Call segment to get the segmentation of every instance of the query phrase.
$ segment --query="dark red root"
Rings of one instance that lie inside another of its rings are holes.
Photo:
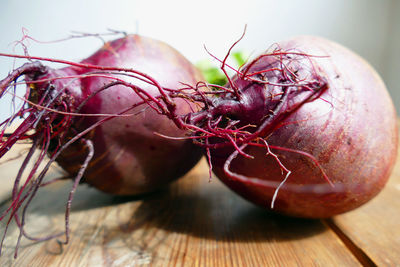
[[[281,168],[286,174],[281,182],[269,181],[254,177],[250,177],[237,173],[235,173],[230,170],[230,166],[233,160],[240,154],[237,150],[231,153],[227,159],[224,164],[223,169],[226,175],[241,182],[245,184],[252,185],[256,186],[258,188],[275,189],[270,205],[271,209],[273,209],[279,191],[284,185],[286,191],[289,191],[297,193],[302,193],[323,194],[335,192],[343,192],[344,188],[345,188],[343,184],[337,183],[333,185],[324,183],[319,184],[307,185],[294,184],[286,183],[291,173],[291,171],[285,167],[277,157],[277,156],[271,153],[267,144],[266,146],[268,153],[273,156]],[[243,151],[249,144],[245,144],[240,147]],[[319,169],[323,172],[322,168]],[[300,151],[296,151],[298,152],[303,153]]]
[[[41,238],[36,238],[32,237],[25,232],[23,228],[25,223],[25,215],[28,207],[42,183],[46,173],[52,164],[62,151],[99,125],[112,118],[111,116],[103,119],[77,135],[66,143],[55,152],[49,161],[35,180],[31,184],[28,190],[22,198],[20,198],[25,188],[31,180],[33,176],[44,157],[45,152],[47,152],[50,139],[45,143],[47,144],[42,150],[43,156],[39,157],[27,180],[21,189],[19,190],[18,195],[16,194],[20,178],[19,176],[17,177],[14,189],[13,190],[13,201],[10,207],[4,213],[2,216],[3,219],[12,208],[13,210],[6,225],[6,228],[0,246],[0,253],[1,255],[1,250],[7,230],[12,218],[14,218],[20,230],[20,234],[17,242],[15,258],[16,257],[21,237],[24,236],[29,239],[36,241],[45,241],[62,235],[64,233],[60,233]],[[89,151],[88,155],[80,170],[74,180],[74,185],[69,195],[66,211],[66,228],[65,233],[67,243],[69,239],[69,219],[70,207],[76,188],[80,181],[84,172],[94,153],[91,141],[85,140],[86,145]],[[25,160],[24,163],[23,169],[29,161],[36,146],[34,145]],[[17,212],[19,208],[26,200],[26,202],[22,212],[22,218],[20,222]],[[121,114],[131,109],[131,108],[121,112]],[[20,171],[21,175],[23,170]]]
[[[25,224],[26,212],[29,205],[33,199],[37,192],[40,187],[44,186],[43,180],[45,172],[41,174],[34,185],[33,192],[25,195],[30,197],[23,208],[21,220],[20,221],[16,213],[14,217],[19,228],[20,232],[17,242],[14,257],[16,258],[18,253],[18,249],[20,244],[21,238],[23,236],[28,239],[39,242],[41,241],[45,241],[56,238],[62,235],[65,235],[65,241],[61,242],[59,240],[60,244],[67,244],[69,240],[70,230],[69,221],[71,206],[74,196],[76,190],[89,163],[92,158],[94,154],[94,150],[92,142],[89,140],[82,139],[86,146],[88,150],[88,154],[80,169],[78,173],[74,179],[73,185],[68,197],[66,208],[65,217],[65,231],[47,236],[38,238],[39,237],[33,237],[26,233],[24,229]]]
[[[71,207],[75,192],[78,186],[89,163],[93,157],[94,153],[94,149],[92,141],[83,139],[88,150],[88,154],[78,173],[75,178],[72,189],[69,194],[65,215],[65,240],[62,244],[67,244],[69,240],[70,231],[69,224],[69,218]]]
[[[246,31],[247,25],[246,25],[242,34],[240,38],[232,44],[227,53],[225,57],[222,62],[221,69],[225,75],[231,88],[234,90],[234,94],[237,99],[240,99],[241,95],[240,97],[239,89],[234,83],[227,72],[225,68],[226,62],[233,48],[242,40],[244,36]]]

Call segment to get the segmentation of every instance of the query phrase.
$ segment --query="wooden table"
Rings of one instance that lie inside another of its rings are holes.
[[[161,192],[151,194],[138,198],[127,198],[113,197],[83,185],[77,191],[71,215],[71,239],[69,244],[61,247],[55,240],[37,243],[23,239],[17,260],[13,259],[14,247],[19,231],[14,225],[10,228],[4,243],[3,253],[0,259],[0,266],[220,266],[400,266],[400,156],[391,178],[383,192],[365,206],[351,212],[326,220],[312,220],[291,218],[273,214],[249,203],[237,196],[224,186],[215,178],[209,184],[207,166],[204,159],[185,177]],[[33,235],[40,236],[63,230],[65,205],[71,182],[65,181],[43,188],[30,207],[26,230]],[[0,189],[1,211],[7,204],[4,199],[9,195],[12,178],[18,165],[18,159],[0,165],[2,184]],[[60,174],[60,170],[54,167],[48,176],[54,177]],[[0,223],[0,233],[4,230],[4,222]]]

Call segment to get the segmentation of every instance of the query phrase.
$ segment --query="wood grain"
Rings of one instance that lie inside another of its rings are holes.
[[[337,236],[320,221],[289,218],[272,214],[249,203],[236,196],[215,179],[209,184],[206,163],[203,161],[185,177],[165,190],[138,198],[118,198],[107,195],[85,186],[80,187],[74,200],[71,221],[72,234],[70,244],[61,247],[55,240],[33,244],[31,240],[23,240],[17,260],[13,260],[14,246],[19,230],[14,226],[10,228],[6,239],[3,254],[0,259],[0,266],[296,266],[361,266],[356,259]],[[62,182],[44,188],[30,208],[26,229],[29,233],[41,236],[62,230],[64,219],[64,207],[71,182]]]
[[[1,183],[0,190],[0,203],[2,202],[11,196],[11,191],[14,181],[12,178],[16,176],[16,170],[18,170],[22,160],[23,155],[26,154],[28,147],[27,145],[19,145],[17,149],[14,149],[10,151],[1,159],[0,164]]]

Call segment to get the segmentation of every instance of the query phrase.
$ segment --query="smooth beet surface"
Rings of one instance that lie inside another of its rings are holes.
[[[291,173],[278,192],[275,188],[285,179],[285,173],[274,157],[266,155],[266,147],[248,146],[243,151],[255,158],[247,158],[239,154],[232,160],[227,168],[226,163],[233,150],[228,148],[211,149],[211,158],[213,169],[218,178],[234,191],[250,201],[264,207],[270,207],[275,192],[274,211],[294,216],[317,218],[328,217],[354,209],[371,199],[381,191],[389,177],[395,161],[398,138],[395,109],[382,81],[376,72],[362,59],[344,47],[324,39],[313,37],[299,37],[278,44],[280,51],[292,51],[300,54],[290,54],[291,70],[300,77],[302,72],[311,73],[322,81],[326,87],[317,98],[308,101],[282,119],[278,116],[304,99],[307,90],[299,90],[287,98],[285,106],[270,124],[273,130],[264,131],[263,136],[273,152]],[[273,110],[277,103],[271,95],[280,95],[286,88],[244,80],[238,75],[233,80],[245,95],[264,104],[265,109]],[[281,57],[259,57],[256,63],[250,63],[249,73],[255,73],[281,65]],[[260,123],[260,115],[256,113],[247,113],[238,118],[245,123]],[[280,82],[276,73],[266,71],[262,79],[274,82]],[[261,184],[251,179],[239,179],[242,176],[271,182],[271,186]],[[322,172],[323,170],[333,186],[329,185]],[[308,155],[312,155],[320,167]]]
[[[178,178],[191,169],[201,156],[201,151],[188,140],[171,140],[155,135],[154,131],[169,136],[185,137],[185,132],[176,128],[169,119],[142,105],[129,112],[139,114],[126,118],[115,118],[99,126],[91,134],[95,152],[94,157],[84,175],[84,181],[103,191],[114,194],[127,195],[148,192],[157,189]],[[182,87],[182,83],[194,84],[201,79],[201,75],[193,65],[174,49],[165,43],[136,35],[130,35],[124,38],[107,43],[97,52],[81,63],[103,66],[114,66],[122,68],[133,68],[144,73],[148,73],[164,87],[175,89]],[[99,113],[114,114],[141,100],[131,89],[123,85],[117,85],[109,88],[91,98],[80,111],[84,113]],[[76,143],[58,157],[57,162],[70,173],[76,173],[83,159],[87,153],[80,147],[80,143]],[[82,100],[112,80],[108,78],[96,77],[80,79]],[[123,78],[155,96],[159,95],[155,87],[133,78]],[[86,117],[75,126],[79,131],[101,119],[100,117]],[[177,100],[178,112],[185,113],[190,112],[190,106],[182,100]],[[91,70],[69,67],[63,71],[74,71],[81,75]]]

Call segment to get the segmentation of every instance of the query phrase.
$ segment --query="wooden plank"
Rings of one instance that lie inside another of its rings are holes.
[[[22,160],[23,156],[29,147],[23,145],[19,145],[18,149],[14,149],[10,151],[1,159],[0,164],[1,183],[0,192],[0,203],[2,202],[11,196],[11,192],[13,185],[14,180],[12,178],[16,176],[18,170]]]
[[[348,213],[336,217],[331,221],[339,231],[349,238],[354,245],[361,250],[378,266],[400,266],[400,150],[399,148],[397,160],[394,170],[390,179],[384,190],[373,200],[360,208]]]
[[[1,181],[0,194],[0,203],[1,203],[10,198],[15,179],[14,179],[17,175],[19,169],[24,158],[28,152],[30,145],[28,144],[19,144],[7,153],[0,161],[0,177]],[[57,165],[53,164],[51,170],[45,178],[50,179],[57,177],[65,175]],[[26,170],[30,170],[35,162],[32,159],[27,166]],[[25,171],[22,177],[21,183],[25,181],[29,172]],[[48,162],[46,160],[40,165],[39,170]],[[37,153],[31,158],[36,159]]]
[[[272,214],[245,201],[231,192],[216,179],[208,184],[208,171],[206,163],[203,159],[199,165],[186,176],[163,191],[136,198],[123,198],[110,196],[83,185],[79,189],[73,204],[73,211],[71,215],[71,239],[69,244],[61,247],[55,240],[37,243],[23,239],[18,258],[13,260],[14,247],[19,232],[15,225],[10,227],[0,261],[0,266],[198,266],[360,266],[360,264],[334,232],[325,226],[321,221],[289,218]],[[43,188],[30,207],[25,229],[32,235],[41,236],[63,230],[65,201],[72,182],[61,182]],[[0,232],[4,231],[4,222],[2,222]]]

